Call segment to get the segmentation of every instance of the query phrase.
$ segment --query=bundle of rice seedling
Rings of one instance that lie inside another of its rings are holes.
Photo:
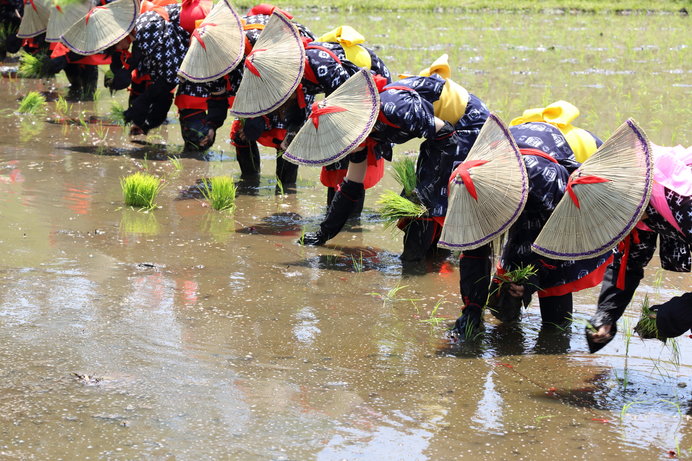
[[[54,101],[55,112],[62,118],[66,117],[71,108],[71,106],[63,96],[59,96],[57,100]]]
[[[130,206],[147,209],[152,209],[156,207],[155,201],[159,193],[164,186],[160,178],[150,174],[138,172],[120,179],[125,205]]]
[[[532,246],[533,251],[547,257],[566,260],[576,260],[592,258],[608,252],[630,233],[642,216],[649,201],[653,182],[653,161],[650,144],[645,134],[633,120],[629,119],[615,131],[607,141],[571,175],[565,193]]]
[[[648,295],[646,295],[642,303],[641,314],[640,319],[634,329],[634,331],[638,333],[641,338],[646,339],[650,339],[655,338],[660,339],[656,323],[656,312],[650,309],[650,305]]]
[[[334,92],[318,103],[313,104],[310,118],[295,136],[283,155],[285,159],[294,163],[311,166],[324,166],[344,158],[365,140],[376,122],[380,104],[378,91],[372,76],[368,71],[362,70],[352,76]]]
[[[111,106],[110,115],[113,120],[113,123],[120,125],[125,125],[125,118],[124,113],[126,109],[117,101],[112,101]]]
[[[31,91],[21,100],[18,108],[18,112],[24,114],[35,114],[40,110],[45,107],[46,103],[45,97],[40,93],[35,91]]]
[[[204,179],[202,182],[203,187],[200,188],[201,193],[214,209],[220,211],[225,211],[227,210],[232,212],[235,208],[235,201],[237,188],[232,178],[228,176],[219,176],[208,179]]]
[[[39,51],[35,54],[31,54],[23,50],[20,52],[18,73],[21,78],[41,78],[46,76],[46,75],[43,69],[45,64],[49,59],[48,55]]]
[[[386,221],[385,227],[389,227],[396,224],[400,218],[418,218],[422,216],[427,212],[427,208],[420,204],[417,204],[393,191],[389,190],[381,194],[377,204],[380,205],[380,214]]]
[[[416,172],[416,165],[413,159],[409,157],[405,157],[404,159],[396,161],[392,163],[394,179],[403,187],[404,195],[408,197],[412,196],[417,183]]]

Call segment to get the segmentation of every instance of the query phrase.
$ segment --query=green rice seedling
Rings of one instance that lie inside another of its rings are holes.
[[[163,186],[162,181],[156,176],[146,173],[138,172],[120,179],[125,205],[149,210],[156,207],[156,199]]]
[[[640,319],[634,329],[634,331],[638,333],[641,338],[646,339],[655,338],[665,340],[664,338],[660,338],[656,324],[656,312],[650,309],[648,294],[646,295],[642,303]]]
[[[417,218],[423,216],[427,211],[426,207],[415,203],[406,198],[401,196],[392,190],[382,193],[376,204],[380,205],[380,213],[386,222],[385,227],[390,227],[396,224],[399,219],[404,218]]]
[[[18,75],[23,78],[41,78],[47,75],[43,72],[44,63],[50,58],[45,54],[40,52],[33,55],[22,50],[20,53]]]
[[[525,266],[521,266],[514,270],[506,272],[501,275],[496,275],[496,278],[500,279],[502,282],[507,283],[523,284],[529,281],[531,277],[535,276],[537,274],[537,270],[534,265],[530,264]]]
[[[383,307],[387,302],[392,303],[400,301],[410,301],[414,306],[417,311],[416,301],[420,301],[423,299],[403,298],[398,298],[397,295],[399,291],[403,289],[408,287],[410,285],[400,285],[398,282],[397,285],[384,294],[375,292],[365,293],[368,295],[377,297],[383,301]]]
[[[45,107],[46,103],[45,97],[40,93],[35,91],[31,91],[21,100],[19,105],[18,112],[24,114],[36,114],[40,110]]]
[[[118,101],[113,101],[111,104],[110,115],[113,120],[113,122],[119,125],[125,125],[125,117],[124,115],[125,109]]]
[[[219,211],[233,211],[235,208],[235,201],[237,188],[232,178],[228,176],[218,176],[202,180],[203,187],[200,190],[205,199],[209,202],[212,208]]]
[[[168,158],[170,162],[174,167],[176,172],[181,172],[183,169],[183,165],[181,160],[180,157],[174,156],[169,156]]]
[[[362,252],[360,252],[359,258],[355,258],[352,254],[351,257],[352,264],[354,271],[359,273],[364,271],[364,267],[363,258]]]
[[[276,186],[279,193],[279,195],[285,195],[284,187],[283,186],[282,182],[277,175],[276,180],[277,184]]]
[[[405,157],[404,159],[396,161],[392,163],[394,179],[402,186],[405,196],[408,197],[412,196],[417,183],[416,174],[415,170],[416,166],[414,160],[409,157]]]
[[[436,303],[431,312],[430,315],[427,319],[421,319],[420,322],[428,323],[434,326],[438,326],[441,323],[446,322],[446,318],[437,316],[437,313],[441,305],[442,305],[448,302],[443,299]]]
[[[69,112],[72,106],[67,101],[63,96],[59,96],[57,100],[54,103],[54,108],[56,112],[60,118],[65,118]]]

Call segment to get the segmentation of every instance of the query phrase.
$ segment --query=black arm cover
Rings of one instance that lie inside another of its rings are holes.
[[[491,278],[492,262],[492,246],[488,244],[476,249],[463,251],[460,260],[460,291],[463,301],[466,306],[473,305],[478,305],[481,309],[485,306],[488,296],[488,292]]]
[[[227,97],[212,97],[207,100],[207,112],[206,121],[209,126],[216,129],[222,126],[226,119],[229,106]]]
[[[255,142],[267,128],[265,118],[262,116],[253,118],[247,119],[246,118],[243,127],[243,132],[247,140],[251,142]]]
[[[692,291],[676,297],[660,305],[654,306],[650,308],[657,311],[656,321],[659,337],[666,338],[670,338],[679,336],[692,327]]]
[[[164,120],[173,100],[173,95],[171,92],[174,86],[164,82],[158,81],[151,85],[134,100],[124,114],[126,122],[132,122],[146,131],[147,130],[159,126]]]
[[[613,262],[606,270],[600,294],[596,313],[590,323],[597,329],[606,324],[614,324],[623,314],[644,275],[644,268],[652,258],[656,248],[656,233],[639,231],[640,244],[631,244],[624,281],[624,289],[620,290],[616,285],[621,265],[622,253],[617,253]]]
[[[58,73],[64,69],[68,63],[68,57],[64,55],[59,57],[46,60],[42,69],[45,74],[50,75],[54,75]]]
[[[429,208],[433,207],[440,191],[446,188],[446,184],[453,169],[453,164],[457,157],[459,142],[458,136],[454,128],[448,121],[436,134],[434,138],[424,141],[421,145],[416,171],[417,177],[417,185],[415,191],[423,205]]]

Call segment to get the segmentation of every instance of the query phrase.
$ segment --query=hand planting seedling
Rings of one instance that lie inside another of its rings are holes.
[[[659,339],[665,342],[665,338],[661,338],[659,335],[658,329],[656,325],[656,311],[650,308],[648,295],[646,295],[642,303],[640,319],[634,329],[635,332],[643,339]]]
[[[396,224],[400,218],[418,218],[422,216],[427,212],[427,208],[423,205],[417,204],[393,191],[385,191],[380,197],[377,203],[380,207],[380,213],[386,222],[385,227],[390,227]]]

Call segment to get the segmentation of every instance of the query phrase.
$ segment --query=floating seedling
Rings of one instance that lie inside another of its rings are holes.
[[[415,168],[415,164],[412,158],[406,157],[403,159],[392,163],[394,179],[402,186],[405,196],[408,197],[412,196],[417,183]]]
[[[434,326],[437,326],[442,323],[447,321],[447,319],[443,317],[438,316],[437,313],[440,307],[448,301],[442,299],[436,303],[427,319],[421,319],[420,322],[427,323]]]
[[[120,179],[125,205],[145,209],[149,210],[156,207],[156,199],[163,186],[161,179],[151,174],[138,172]]]
[[[386,222],[385,227],[390,227],[398,222],[398,220],[404,218],[419,218],[425,214],[428,210],[423,205],[417,204],[393,191],[385,191],[380,197],[377,203],[380,207],[380,214]]]
[[[21,51],[19,61],[18,75],[23,78],[41,78],[47,76],[43,70],[45,62],[50,58],[45,54],[40,52],[33,55],[25,51]]]
[[[18,112],[24,114],[36,114],[40,110],[45,107],[46,103],[45,97],[41,94],[39,92],[31,91],[21,100],[18,108]]]
[[[214,209],[220,211],[233,211],[235,208],[235,201],[237,188],[232,178],[228,176],[219,176],[208,179],[204,179],[202,182],[203,187],[200,188],[201,193]]]

